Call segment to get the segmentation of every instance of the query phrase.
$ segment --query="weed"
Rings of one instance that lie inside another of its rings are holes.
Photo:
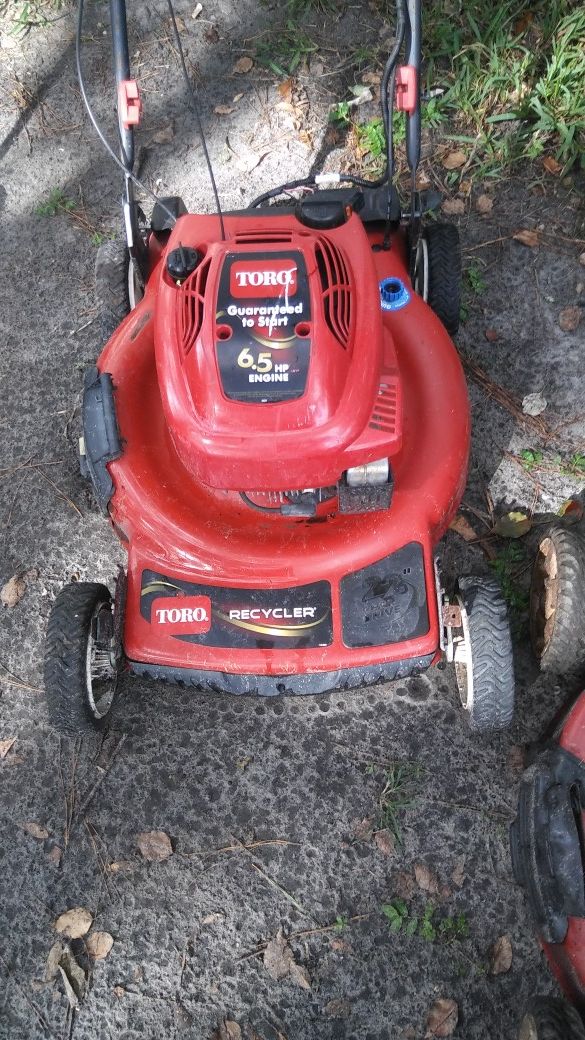
[[[543,454],[541,451],[534,449],[525,449],[521,451],[520,456],[524,468],[529,472],[540,464],[543,459]]]
[[[280,77],[292,76],[301,64],[305,60],[318,49],[317,44],[290,18],[284,26],[271,31],[258,45],[256,49],[256,57],[258,62]]]
[[[10,35],[25,35],[32,27],[45,26],[55,19],[50,16],[57,14],[64,5],[64,0],[25,0],[12,20],[13,24]],[[2,12],[10,9],[9,2],[1,5]]]
[[[580,452],[576,452],[571,456],[570,460],[561,467],[561,472],[565,475],[581,475],[585,474],[585,454]]]
[[[528,592],[518,584],[519,575],[525,570],[527,561],[524,547],[517,542],[510,541],[494,560],[490,560],[490,564],[498,579],[505,599],[512,611],[519,615],[524,615],[528,608]]]
[[[301,18],[306,15],[315,12],[324,14],[332,12],[335,12],[337,5],[336,0],[285,0],[285,7],[291,18]]]
[[[35,213],[40,216],[54,216],[60,213],[69,212],[75,208],[75,201],[67,197],[61,189],[55,187],[51,192],[47,199],[36,207]]]
[[[401,899],[396,899],[390,903],[382,905],[382,911],[389,922],[390,931],[394,934],[401,932],[408,937],[418,936],[428,942],[442,941],[449,943],[466,939],[469,933],[469,928],[466,916],[463,912],[453,917],[449,916],[437,919],[436,914],[436,906],[430,901],[426,903],[421,916],[412,913],[405,901]]]
[[[349,922],[349,918],[345,915],[337,915],[335,921],[334,926],[336,931],[340,933],[346,928]]]
[[[482,272],[478,264],[472,264],[465,269],[465,277],[468,285],[472,292],[479,295],[486,291],[487,285],[483,277]]]
[[[384,168],[386,155],[386,143],[383,123],[381,117],[376,117],[363,124],[354,123],[353,127],[355,138],[356,148],[367,160],[368,172],[372,175],[379,175]],[[394,113],[393,124],[393,138],[395,146],[404,142],[406,133],[404,120],[401,113]]]
[[[380,793],[378,801],[378,825],[380,829],[388,829],[400,845],[402,840],[399,818],[402,814],[414,804],[413,787],[416,781],[420,778],[421,769],[418,764],[406,764],[393,766],[384,772],[384,785]]]

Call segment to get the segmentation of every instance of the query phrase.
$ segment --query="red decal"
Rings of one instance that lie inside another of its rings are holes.
[[[294,260],[258,260],[239,261],[232,264],[230,274],[230,291],[232,296],[240,298],[288,297],[294,296],[297,291],[297,267]]]
[[[159,630],[171,636],[191,634],[200,634],[208,632],[211,626],[211,599],[207,596],[169,596],[155,598],[151,608],[151,623],[157,626]]]

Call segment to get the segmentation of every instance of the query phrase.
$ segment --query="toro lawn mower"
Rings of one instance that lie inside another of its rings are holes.
[[[571,1002],[535,997],[525,1015],[520,1030],[520,1040],[585,1040],[585,804],[585,691],[558,725],[554,735],[523,776],[517,816],[511,828],[512,863],[517,882],[524,887],[543,949],[560,986]],[[532,640],[543,669],[552,674],[585,666],[585,523],[583,519],[573,527],[553,526],[541,540],[534,569],[531,597]]]
[[[126,242],[103,245],[97,259],[97,295],[107,344],[84,380],[81,466],[128,554],[128,574],[119,574],[114,600],[102,584],[76,583],[63,588],[54,605],[47,634],[45,680],[51,719],[68,732],[101,725],[111,709],[119,670],[230,693],[309,694],[409,677],[446,657],[455,663],[462,701],[472,727],[482,730],[507,726],[513,714],[513,665],[505,604],[496,585],[486,578],[461,578],[453,604],[447,601],[440,584],[435,549],[457,508],[465,486],[469,445],[469,406],[462,368],[450,337],[459,324],[461,262],[456,228],[422,220],[435,201],[415,190],[420,148],[421,0],[397,0],[396,38],[381,81],[382,113],[387,143],[387,170],[376,182],[345,174],[309,176],[267,192],[242,211],[222,213],[172,7],[168,0],[176,47],[201,135],[217,209],[212,215],[190,215],[179,197],[157,199],[148,226],[134,198],[135,184],[151,194],[134,173],[134,134],[141,108],[137,85],[131,78],[124,0],[110,0],[120,142],[119,156],[105,139],[87,100],[81,62],[83,4],[80,0],[76,58],[82,95],[100,139],[124,174]],[[394,183],[393,117],[395,109],[405,112],[412,197],[405,205]]]

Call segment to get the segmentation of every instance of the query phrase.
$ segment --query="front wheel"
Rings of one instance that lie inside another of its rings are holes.
[[[522,1019],[518,1036],[518,1040],[585,1040],[585,1030],[577,1011],[564,1000],[541,997],[533,997]]]
[[[414,266],[413,286],[415,290],[429,305],[452,337],[459,329],[461,302],[461,253],[458,230],[454,225],[438,223],[423,228],[418,244]]]
[[[110,338],[123,320],[137,304],[143,296],[144,288],[136,263],[130,256],[126,243],[118,239],[106,241],[99,246],[96,257],[95,270],[95,295],[101,336],[106,341]]]
[[[506,604],[498,584],[492,578],[464,577],[459,580],[456,608],[460,614],[452,629],[452,653],[461,703],[473,730],[483,732],[504,729],[511,724],[514,711],[514,674],[512,645]]]
[[[554,524],[540,542],[532,575],[530,601],[530,624],[532,647],[543,671],[561,674],[580,668],[585,660],[585,540],[579,528],[567,528]]]
[[[50,720],[54,727],[61,732],[73,735],[102,728],[111,710],[116,690],[118,660],[111,595],[103,584],[78,582],[65,586],[58,595],[51,610],[46,635],[44,675],[46,697]]]

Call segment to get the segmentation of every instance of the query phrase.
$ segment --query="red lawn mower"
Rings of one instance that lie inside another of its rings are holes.
[[[535,997],[525,1014],[520,1031],[520,1040],[585,1040],[585,820],[585,691],[558,725],[553,736],[523,776],[517,817],[511,828],[512,863],[517,882],[524,887],[544,951],[553,972],[570,1002]],[[533,576],[531,599],[532,640],[543,669],[552,675],[585,667],[585,521],[581,520],[573,527],[554,525],[540,541]]]
[[[445,657],[455,663],[462,701],[472,728],[504,728],[512,719],[514,693],[512,652],[505,605],[497,585],[487,578],[462,578],[451,603],[441,589],[435,549],[459,505],[466,481],[469,441],[469,405],[462,368],[451,338],[459,322],[461,261],[456,227],[421,219],[438,201],[415,190],[420,150],[421,0],[398,0],[395,42],[380,85],[387,144],[386,172],[376,182],[345,174],[309,176],[267,192],[242,211],[222,213],[173,11],[168,0],[177,51],[201,135],[217,209],[212,215],[190,215],[179,197],[156,199],[149,225],[134,198],[135,184],[151,194],[134,173],[134,133],[141,107],[137,85],[131,78],[124,0],[110,0],[114,66],[118,92],[119,154],[107,143],[87,100],[80,57],[83,4],[80,0],[76,53],[81,91],[98,135],[125,176],[125,242],[102,246],[97,261],[97,292],[106,346],[84,380],[81,466],[128,554],[128,574],[119,574],[114,599],[102,584],[74,583],[63,589],[55,601],[47,633],[45,683],[51,719],[64,731],[100,726],[109,715],[120,670],[234,694],[311,694],[410,677]],[[412,194],[406,205],[394,184],[393,110],[404,111]]]

